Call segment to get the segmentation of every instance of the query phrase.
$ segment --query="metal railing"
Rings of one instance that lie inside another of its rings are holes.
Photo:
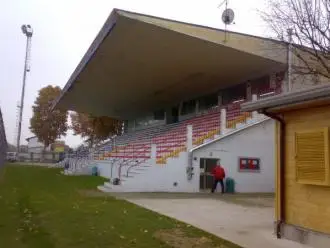
[[[2,115],[1,108],[0,111],[0,166],[1,168],[6,159],[7,145],[7,141],[5,133],[5,129],[3,120]]]

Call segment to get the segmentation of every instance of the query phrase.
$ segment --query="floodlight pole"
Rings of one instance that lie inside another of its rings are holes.
[[[19,109],[20,107],[19,118],[18,126],[17,143],[17,152],[19,152],[20,148],[20,142],[22,123],[22,119],[24,103],[25,92],[26,78],[26,73],[30,71],[30,67],[29,63],[31,44],[31,40],[33,33],[32,27],[29,25],[22,25],[21,29],[23,33],[26,37],[26,45],[25,58],[23,76],[22,90],[21,95],[21,99]]]
[[[290,28],[287,30],[288,36],[288,45],[287,56],[288,70],[287,74],[288,74],[287,80],[288,82],[287,86],[287,90],[289,93],[292,89],[292,54],[293,30],[294,29]]]

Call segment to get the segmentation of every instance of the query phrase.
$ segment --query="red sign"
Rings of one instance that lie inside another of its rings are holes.
[[[243,158],[239,158],[239,170],[242,171],[259,171],[260,169],[260,159],[258,158],[247,158],[241,157]]]

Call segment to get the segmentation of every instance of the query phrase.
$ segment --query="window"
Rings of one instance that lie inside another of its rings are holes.
[[[184,102],[183,102],[182,106],[181,115],[184,115],[194,113],[196,108],[196,100],[192,100]]]
[[[328,128],[321,128],[323,129],[312,130],[301,132],[295,132],[295,158],[296,180],[298,183],[318,185],[330,185],[329,182],[329,133]]]
[[[218,105],[218,94],[212,94],[200,98],[199,101],[199,108],[200,110],[204,110],[209,109]]]
[[[164,120],[165,118],[165,111],[163,110],[157,110],[159,111],[155,111],[154,114],[154,120]]]

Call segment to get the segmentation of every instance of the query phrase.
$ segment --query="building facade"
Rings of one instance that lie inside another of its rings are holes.
[[[299,91],[281,96],[274,97],[243,105],[243,109],[253,111],[258,110],[277,120],[276,137],[276,216],[275,229],[278,236],[290,239],[319,248],[325,248],[330,246],[330,224],[328,220],[330,219],[330,202],[329,198],[330,192],[330,137],[329,133],[330,121],[330,88],[328,84],[327,86],[316,87],[307,91]]]

